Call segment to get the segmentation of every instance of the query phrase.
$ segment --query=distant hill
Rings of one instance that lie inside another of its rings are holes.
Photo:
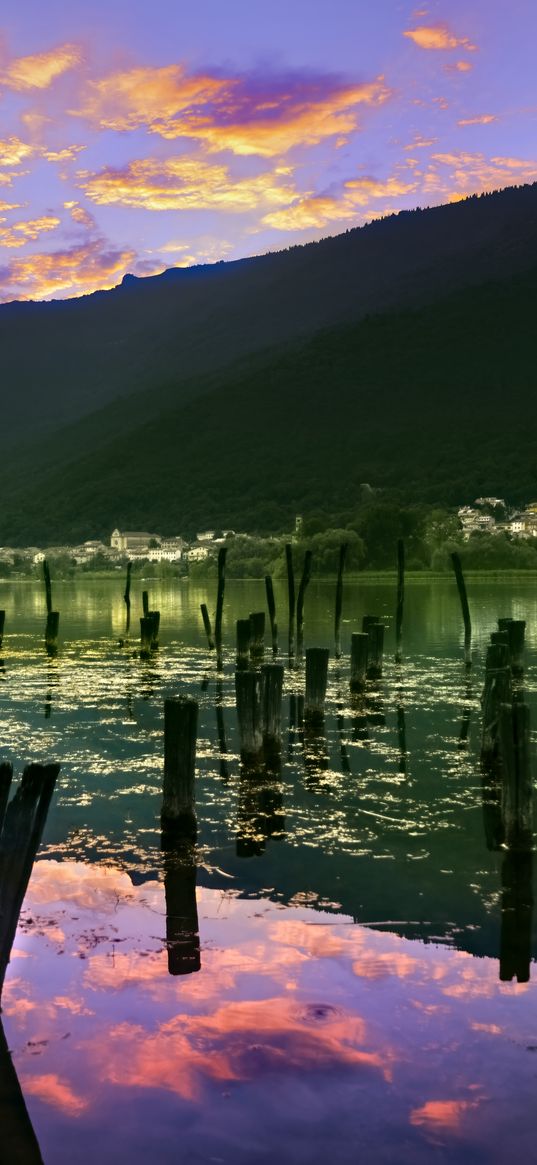
[[[473,198],[454,205],[400,214],[319,242],[243,261],[167,271],[161,276],[143,279],[127,276],[119,288],[69,301],[46,303],[11,303],[0,307],[0,350],[2,354],[2,443],[54,433],[58,428],[132,393],[141,393],[136,420],[153,415],[149,390],[170,390],[177,407],[206,390],[205,376],[218,372],[227,385],[227,368],[263,352],[309,339],[320,331],[356,322],[371,314],[423,306],[446,294],[529,271],[537,265],[537,189],[533,185]],[[124,424],[130,424],[132,404],[124,410]]]
[[[44,544],[107,535],[115,525],[189,534],[205,524],[263,531],[289,526],[296,512],[319,509],[331,516],[353,513],[363,481],[404,501],[456,504],[482,494],[504,495],[514,502],[537,497],[537,436],[536,371],[537,265],[522,275],[490,281],[452,294],[420,308],[387,312],[318,332],[314,337],[272,349],[184,384],[184,397],[172,382],[110,406],[58,432],[14,460],[4,473],[0,519],[0,542]]]

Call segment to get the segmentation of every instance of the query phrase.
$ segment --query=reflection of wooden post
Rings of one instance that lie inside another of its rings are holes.
[[[257,671],[235,671],[236,702],[241,750],[241,756],[245,764],[256,765],[261,759],[263,747],[262,712],[262,686],[261,673]]]
[[[166,940],[169,974],[176,976],[189,974],[199,971],[201,966],[199,930],[196,896],[196,879],[197,873],[194,848],[192,844],[184,839],[179,839],[165,830],[162,835],[162,849],[164,853],[164,874],[166,909]]]
[[[19,788],[6,810],[0,844],[0,994],[2,988],[21,909],[36,853],[39,846],[60,764],[41,765],[31,764],[25,768]],[[8,780],[5,772],[4,781]]]
[[[294,642],[295,618],[295,608],[296,604],[295,595],[295,584],[293,563],[292,546],[287,543],[285,547],[288,588],[288,653],[290,657],[294,656],[295,647]]]
[[[265,617],[265,611],[260,612],[255,612],[250,614],[250,658],[252,665],[263,659],[264,653]]]
[[[247,858],[261,855],[265,851],[267,841],[272,838],[281,838],[285,833],[285,819],[283,809],[282,787],[279,781],[243,771],[239,785],[236,846],[237,857]]]
[[[242,619],[236,621],[236,640],[237,644],[236,661],[236,666],[238,670],[248,668],[250,656],[251,624],[250,619]]]
[[[460,557],[456,552],[452,552],[451,558],[461,605],[464,627],[464,657],[466,667],[471,667],[471,623],[469,607],[465,582]]]
[[[305,719],[311,722],[323,722],[327,686],[329,650],[324,648],[308,648],[306,652],[306,681],[304,711]]]
[[[338,660],[341,656],[341,624],[343,600],[343,576],[346,557],[348,549],[348,543],[342,543],[340,546],[339,555],[338,570],[336,586],[335,613],[335,621],[334,625],[335,637],[335,655]]]
[[[510,981],[516,976],[518,982],[528,982],[530,977],[531,941],[533,907],[532,870],[533,857],[531,853],[507,852],[502,863],[502,902],[500,952],[500,981]]]
[[[281,714],[283,679],[284,666],[277,664],[269,664],[262,667],[262,725],[264,744],[267,752],[279,752],[281,745]]]
[[[369,635],[365,632],[352,633],[351,642],[351,659],[350,682],[351,691],[354,692],[360,691],[365,685],[368,658],[369,642]]]
[[[195,799],[194,791],[195,773],[198,706],[198,701],[185,697],[164,700],[164,768],[163,799],[161,817],[163,827],[169,827],[188,836],[196,836]]]
[[[124,600],[126,608],[126,634],[128,634],[130,627],[131,603],[130,597],[131,583],[132,562],[130,560],[127,564],[127,568],[126,585],[124,595]]]
[[[210,618],[207,606],[204,602],[200,606],[204,627],[207,638],[209,650],[214,650],[215,646],[215,642],[213,637]]]
[[[0,837],[3,826],[11,785],[13,771],[11,763],[4,762],[0,764]]]
[[[273,586],[271,575],[265,575],[265,582],[267,603],[271,628],[272,644],[272,650],[275,657],[278,653],[278,630],[276,620],[276,611]]]
[[[2,1026],[0,1022],[0,1123],[2,1142],[0,1153],[0,1161],[5,1165],[43,1165],[43,1161],[35,1134],[26,1106],[24,1098]]]

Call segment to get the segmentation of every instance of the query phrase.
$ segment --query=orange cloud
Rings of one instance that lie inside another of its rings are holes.
[[[181,66],[173,65],[157,69],[140,68],[118,73],[90,83],[80,108],[69,112],[103,128],[125,131],[142,127],[169,140],[183,137],[200,141],[212,152],[229,150],[237,155],[275,157],[298,145],[314,145],[329,137],[336,136],[342,145],[347,135],[357,129],[357,105],[380,105],[391,96],[382,76],[371,82],[347,85],[322,77],[311,80],[297,75],[265,79],[187,74]]]
[[[308,195],[297,200],[289,207],[265,215],[262,220],[264,225],[281,230],[319,229],[332,222],[345,221],[356,221],[358,208],[362,208],[362,219],[377,212],[370,209],[365,214],[365,208],[370,208],[375,200],[386,198],[401,197],[416,190],[416,183],[404,183],[393,177],[383,182],[367,177],[358,179],[348,180],[344,185],[342,195],[338,197],[329,195]]]
[[[471,62],[464,60],[460,60],[452,64],[447,64],[443,67],[446,73],[454,72],[465,73],[470,71],[473,69],[473,65]]]
[[[463,1117],[468,1111],[477,1107],[480,1101],[458,1100],[430,1100],[420,1107],[413,1110],[410,1115],[410,1123],[415,1126],[423,1126],[432,1131],[446,1131],[454,1133],[458,1131]]]
[[[72,145],[58,150],[44,149],[41,152],[42,156],[47,160],[53,162],[60,162],[70,160],[74,160],[80,152],[87,148],[85,145]]]
[[[93,290],[114,288],[132,264],[136,256],[133,250],[114,250],[100,237],[81,245],[50,253],[37,253],[12,260],[0,268],[0,283],[3,289],[0,301],[5,302],[15,299],[48,298],[59,292],[77,296]],[[79,901],[84,905],[94,897],[99,900],[99,889],[82,884],[78,889],[71,889],[67,901]],[[111,900],[105,907],[111,911],[116,908]],[[37,863],[35,869],[41,864]]]
[[[17,137],[13,136],[8,139],[0,140],[0,167],[13,167],[19,165],[22,160],[29,157],[35,152],[34,147],[24,142]]]
[[[162,160],[150,158],[134,161],[120,169],[108,168],[96,174],[80,172],[80,186],[91,200],[100,205],[119,205],[155,210],[186,210],[214,208],[232,212],[242,212],[262,206],[285,205],[295,196],[295,190],[283,181],[292,172],[286,167],[276,167],[274,171],[239,179],[232,178],[226,166],[211,164],[185,155]]]
[[[500,119],[495,115],[485,114],[477,116],[458,120],[457,124],[461,127],[475,125],[486,125],[497,121]]]
[[[35,88],[40,89],[48,88],[54,80],[65,72],[77,66],[82,60],[80,49],[75,44],[65,44],[46,52],[14,59],[7,65],[0,68],[0,83],[12,89],[22,91]]]
[[[44,216],[34,220],[18,222],[7,228],[0,228],[0,246],[8,248],[18,248],[23,246],[29,241],[35,241],[42,233],[51,231],[60,225],[60,219],[52,216]]]
[[[26,1076],[21,1082],[25,1094],[36,1096],[47,1104],[59,1109],[69,1116],[77,1118],[88,1106],[89,1101],[84,1097],[78,1096],[69,1085],[61,1080],[57,1074],[50,1074]]]
[[[440,23],[436,25],[420,25],[404,31],[403,35],[414,42],[419,47],[426,50],[451,50],[457,48],[463,48],[467,51],[476,51],[476,46],[470,43],[468,37],[458,37],[451,32],[446,24]]]
[[[454,193],[480,193],[518,184],[530,183],[537,180],[537,161],[509,157],[497,156],[488,158],[482,153],[460,152],[434,153],[431,158],[431,164],[424,183],[424,189],[449,198]],[[448,168],[449,174],[445,176],[444,168]]]

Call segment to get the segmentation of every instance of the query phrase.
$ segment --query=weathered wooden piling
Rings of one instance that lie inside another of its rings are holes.
[[[5,625],[5,610],[0,610],[0,649],[2,648],[4,631]]]
[[[497,759],[499,748],[499,729],[500,711],[503,705],[511,702],[512,697],[511,674],[510,668],[504,663],[508,652],[504,644],[493,644],[488,648],[484,688],[481,700],[482,704],[482,728],[481,759],[483,763],[487,764]]]
[[[226,563],[227,547],[220,547],[218,554],[218,571],[217,596],[215,618],[215,643],[217,655],[217,666],[220,671],[223,665],[222,658],[222,624],[223,608],[225,588],[225,567]]]
[[[227,744],[223,705],[223,689],[221,676],[216,680],[216,694],[215,705],[219,753],[219,760],[220,774],[221,778],[227,781],[229,777],[229,768],[227,758]]]
[[[382,676],[383,660],[384,633],[385,631],[384,624],[377,622],[368,624],[367,633],[369,641],[368,646],[368,653],[367,676],[370,679],[377,679]]]
[[[397,704],[397,721],[398,739],[399,753],[398,770],[402,776],[406,776],[408,767],[407,759],[408,759],[406,736],[406,720],[404,707],[401,701]]]
[[[57,651],[58,645],[59,624],[60,612],[48,611],[45,632],[45,646],[48,653],[53,654]]]
[[[457,552],[451,552],[451,559],[460,600],[464,626],[464,659],[466,667],[470,668],[472,663],[471,652],[471,620],[466,588],[460,557]]]
[[[279,752],[281,745],[281,717],[283,682],[284,669],[282,665],[274,663],[262,666],[262,731],[265,750],[268,755]]]
[[[5,812],[0,845],[0,995],[1,992],[21,909],[35,858],[41,839],[56,780],[60,768],[59,764],[30,764],[25,768],[20,785]],[[3,776],[7,782],[7,773]]]
[[[304,718],[311,723],[321,723],[324,718],[324,714],[328,675],[329,650],[324,648],[313,648],[306,649]]]
[[[131,589],[131,584],[132,562],[128,561],[127,566],[126,583],[124,595],[124,600],[126,608],[126,634],[128,634],[130,629],[131,605],[130,593]]]
[[[503,618],[498,620],[499,633],[507,634],[508,639],[511,669],[514,675],[522,675],[524,668],[524,650],[525,630],[526,624],[525,620],[515,620],[511,618]]]
[[[140,635],[141,639],[140,648],[140,654],[142,658],[147,658],[151,655],[152,649],[154,626],[153,615],[149,615],[140,617]]]
[[[241,758],[246,766],[256,766],[262,758],[263,750],[262,693],[262,679],[260,671],[246,670],[236,670],[235,677],[236,703],[240,741]]]
[[[173,829],[176,833],[191,837],[196,835],[197,829],[195,810],[195,777],[198,707],[197,701],[188,697],[177,697],[164,700],[164,773],[161,821],[164,829]]]
[[[149,613],[149,595],[147,590],[142,591],[142,605],[143,613],[144,617],[147,617]]]
[[[299,588],[297,600],[297,617],[296,621],[297,633],[297,653],[301,655],[303,647],[304,625],[304,603],[306,590],[310,580],[311,576],[312,552],[308,549],[305,554],[302,573]]]
[[[3,826],[11,785],[13,773],[12,764],[3,761],[0,765],[0,837]]]
[[[528,851],[532,847],[533,831],[532,783],[530,765],[529,730],[529,706],[522,702],[516,702],[512,704],[503,704],[500,709],[499,724],[499,738],[502,769],[502,790],[501,799],[506,843],[509,848]]]
[[[511,981],[515,976],[519,983],[529,982],[532,944],[533,892],[533,854],[529,852],[508,851],[503,858],[501,875],[502,885],[500,948],[500,966],[499,977],[501,981]]]
[[[396,607],[395,630],[395,663],[402,663],[402,633],[403,627],[404,593],[405,552],[403,539],[399,539],[397,543],[397,594]]]
[[[47,615],[52,611],[52,592],[50,571],[48,563],[46,559],[43,560],[43,569],[46,597],[46,603]]]
[[[264,655],[265,611],[250,613],[249,619],[250,625],[250,661],[254,665],[262,660]]]
[[[207,606],[204,602],[200,606],[201,613],[209,649],[214,651],[215,647],[215,642],[212,631],[211,622]]]
[[[164,856],[164,878],[166,913],[166,942],[168,962],[168,974],[175,976],[180,976],[195,973],[201,969],[199,927],[196,896],[197,871],[194,846],[191,839],[176,836],[174,832],[164,827],[162,834],[161,846]]]
[[[367,671],[369,644],[369,636],[367,632],[358,632],[351,635],[350,684],[351,692],[359,692],[364,688],[366,679]]]
[[[294,573],[292,547],[290,544],[286,544],[285,548],[288,590],[288,651],[289,657],[293,657],[295,649],[295,610],[296,606]]]
[[[150,646],[151,650],[157,650],[159,643],[160,615],[160,611],[149,611],[146,617],[152,621],[151,641]]]
[[[348,543],[341,543],[339,551],[338,573],[337,575],[335,605],[335,620],[334,624],[335,644],[335,654],[337,660],[341,657],[341,624],[343,601],[343,577],[346,558],[348,550]]]
[[[248,668],[250,659],[251,624],[250,618],[246,619],[237,620],[236,625],[236,643],[237,647],[236,654],[236,666],[239,670]]]
[[[277,656],[278,652],[278,630],[276,620],[276,611],[273,584],[272,579],[270,575],[265,575],[265,585],[267,602],[271,631],[273,656]]]

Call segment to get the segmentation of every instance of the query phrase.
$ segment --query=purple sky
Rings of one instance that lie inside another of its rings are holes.
[[[65,297],[117,284],[126,271],[151,274],[167,267],[255,254],[336,233],[399,208],[436,204],[474,192],[537,180],[535,53],[537,14],[536,0],[433,0],[417,7],[394,0],[274,0],[270,6],[245,0],[199,0],[195,6],[180,0],[91,0],[46,0],[3,0],[0,31],[0,299]]]

